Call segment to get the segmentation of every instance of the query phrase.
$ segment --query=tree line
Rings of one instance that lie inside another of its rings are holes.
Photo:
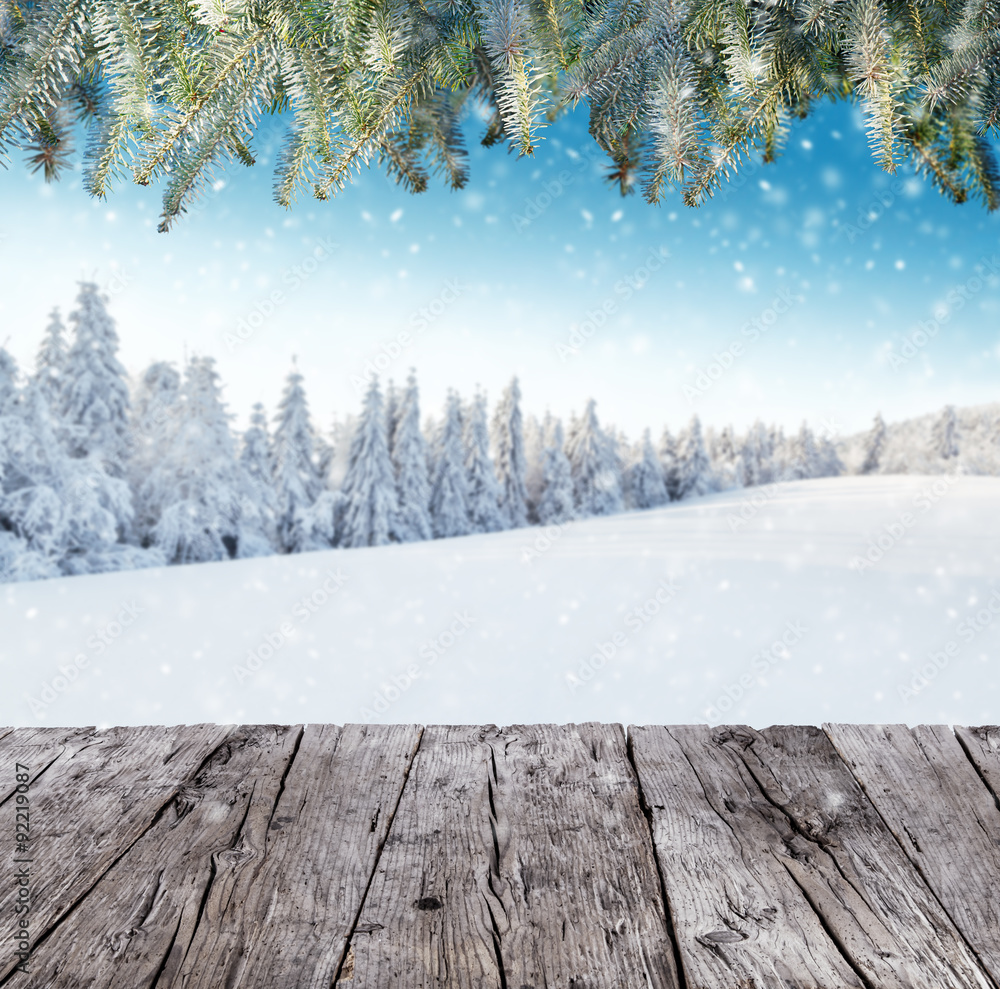
[[[655,444],[648,428],[637,442],[599,421],[593,399],[565,425],[554,415],[524,416],[518,380],[513,378],[492,410],[482,390],[465,400],[451,390],[439,416],[422,419],[418,383],[412,370],[402,386],[370,378],[359,415],[336,421],[326,436],[312,422],[302,374],[293,364],[273,419],[260,403],[253,406],[247,429],[235,432],[212,357],[192,355],[181,372],[169,362],[155,362],[132,382],[117,357],[118,335],[96,284],[83,281],[67,328],[53,310],[31,374],[21,375],[11,355],[0,347],[0,580],[16,580],[344,547],[360,547],[491,532],[654,507],[728,488],[842,474],[846,469],[832,437],[815,435],[805,422],[794,436],[758,421],[741,436],[730,428],[703,430],[697,415],[676,434],[665,428]],[[879,416],[857,453],[860,473],[878,472],[886,449],[886,427]],[[933,429],[932,442],[942,463],[959,454],[956,411],[948,406]]]

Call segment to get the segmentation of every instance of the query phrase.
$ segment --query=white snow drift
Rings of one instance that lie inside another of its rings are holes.
[[[1000,522],[1000,478],[938,476],[847,477],[767,485],[678,502],[656,510],[453,539],[14,583],[0,586],[0,724],[113,724],[217,722],[399,722],[502,723],[572,721],[806,723],[832,721],[995,723],[1000,712]]]

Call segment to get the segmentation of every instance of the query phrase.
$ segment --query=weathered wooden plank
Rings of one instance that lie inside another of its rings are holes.
[[[32,784],[60,757],[69,753],[72,747],[82,744],[81,739],[93,737],[96,728],[67,728],[29,727],[16,729],[4,729],[5,734],[0,734],[0,806],[15,792],[15,768],[17,763],[28,766]]]
[[[957,725],[954,730],[956,737],[994,797],[995,802],[1000,800],[1000,726],[962,727]]]
[[[712,739],[744,763],[769,804],[758,808],[781,840],[775,850],[856,970],[881,989],[992,989],[993,983],[862,790],[824,732],[812,727],[772,727],[760,733],[741,726],[716,730]]]
[[[1000,816],[993,795],[987,789],[949,727],[871,726],[832,724],[823,727],[910,859],[917,865],[934,893],[995,982],[1000,982],[1000,901],[996,894],[1000,865]]]
[[[276,803],[252,802],[241,830],[240,847],[229,858],[215,857],[215,873],[193,941],[175,977],[160,980],[156,989],[217,989],[222,986],[244,989],[329,989],[345,954],[349,937],[384,841],[421,733],[417,726],[323,726],[307,726]]]
[[[498,956],[503,908],[495,889],[498,866],[488,785],[492,770],[492,746],[503,746],[505,739],[494,727],[435,726],[426,728],[336,985],[340,989],[502,989]]]
[[[864,985],[827,932],[782,861],[787,855],[761,807],[765,802],[757,785],[741,762],[721,757],[708,726],[629,727],[629,740],[643,795],[650,808],[654,841],[687,986],[699,989],[791,989],[842,989]]]
[[[236,729],[189,783],[184,785],[149,830],[123,855],[32,955],[27,976],[16,972],[6,985],[36,989],[132,989],[169,984],[184,957],[198,923],[200,907],[216,867],[246,853],[241,828],[252,800],[272,807],[302,729],[273,726],[249,726]]]
[[[33,945],[91,889],[101,875],[150,827],[158,811],[165,806],[233,729],[227,726],[203,725],[187,727],[115,728],[85,736],[38,780],[31,790],[31,941]],[[16,920],[13,909],[17,886],[5,884],[0,889],[0,943],[10,944]],[[17,960],[6,952],[0,959],[0,981],[12,971]]]
[[[628,759],[621,725],[517,726],[505,729],[504,744],[493,743],[490,787],[500,863],[493,883],[507,917],[497,917],[505,979],[507,986],[585,986],[589,989],[674,989],[679,983],[648,823],[640,805],[636,778]]]

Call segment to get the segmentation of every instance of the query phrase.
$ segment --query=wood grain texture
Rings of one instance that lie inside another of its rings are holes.
[[[870,726],[831,724],[823,727],[884,820],[995,982],[1000,983],[1000,902],[997,892],[1000,869],[1000,816],[994,799],[951,730],[945,726]]]
[[[98,880],[151,825],[158,812],[165,807],[232,730],[228,726],[203,725],[186,727],[114,728],[84,735],[45,772],[31,789],[31,839],[32,946],[92,888]],[[15,917],[12,907],[17,888],[5,883],[0,889],[0,943],[8,944],[13,936]],[[11,973],[16,961],[7,951],[0,958],[0,981]]]
[[[489,793],[493,746],[503,747],[505,737],[493,727],[434,726],[426,727],[336,986],[344,989],[503,989],[498,958],[503,907],[495,888],[498,866]]]
[[[322,726],[307,726],[276,799],[251,803],[241,829],[239,846],[225,862],[218,860],[194,939],[176,976],[158,983],[157,989],[328,989],[332,985],[390,825],[421,732],[417,726]]]
[[[995,803],[1000,801],[1000,727],[996,726],[966,727],[956,726],[954,730],[957,738],[985,784],[993,795]]]
[[[627,756],[624,733],[620,725],[516,726],[505,729],[503,743],[492,742],[491,775],[487,777],[495,823],[498,867],[492,883],[505,913],[498,919],[505,984],[516,987],[579,986],[589,989],[674,989],[678,984],[673,947],[654,858],[648,821],[642,812],[635,775]]]
[[[651,810],[653,836],[687,986],[696,989],[844,989],[863,986],[784,864],[789,854],[770,822],[771,808],[741,761],[724,757],[707,726],[630,727],[629,740],[643,795]]]
[[[713,741],[746,766],[768,803],[759,808],[780,841],[773,848],[820,916],[843,952],[870,983],[886,989],[991,989],[994,985],[836,751],[826,734],[816,727],[772,727],[760,733],[742,726],[714,731]]]
[[[32,727],[16,729],[5,729],[6,734],[0,733],[0,807],[15,793],[15,768],[17,763],[28,765],[32,784],[59,758],[69,755],[73,748],[85,743],[81,740],[93,738],[96,728],[65,728]]]
[[[27,975],[15,973],[7,983],[13,989],[139,989],[170,984],[185,955],[199,922],[201,905],[214,873],[233,857],[243,855],[241,827],[252,801],[263,801],[272,807],[286,767],[302,730],[294,727],[254,726],[235,730],[192,780],[181,789],[150,828],[100,880],[77,909],[71,912],[33,953]]]

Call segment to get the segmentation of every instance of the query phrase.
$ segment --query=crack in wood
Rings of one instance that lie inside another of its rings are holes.
[[[633,739],[630,729],[626,734],[626,755],[637,793],[640,807],[646,820],[652,857],[655,864],[664,909],[666,925],[669,935],[678,981],[678,989],[688,989],[688,980],[676,933],[670,900],[664,879],[664,871],[655,840],[652,808],[648,800],[636,765]]]
[[[383,929],[382,925],[375,923],[360,925],[361,918],[386,845],[389,840],[398,809],[410,779],[410,774],[420,749],[425,729],[421,726],[418,730],[415,742],[403,771],[403,779],[394,804],[386,819],[384,837],[378,843],[364,892],[360,898],[355,915],[345,938],[343,950],[334,970],[329,989],[336,987],[339,981],[353,979],[355,959],[352,943],[355,935],[361,933],[369,933]],[[350,974],[346,973],[346,964],[350,961]]]

